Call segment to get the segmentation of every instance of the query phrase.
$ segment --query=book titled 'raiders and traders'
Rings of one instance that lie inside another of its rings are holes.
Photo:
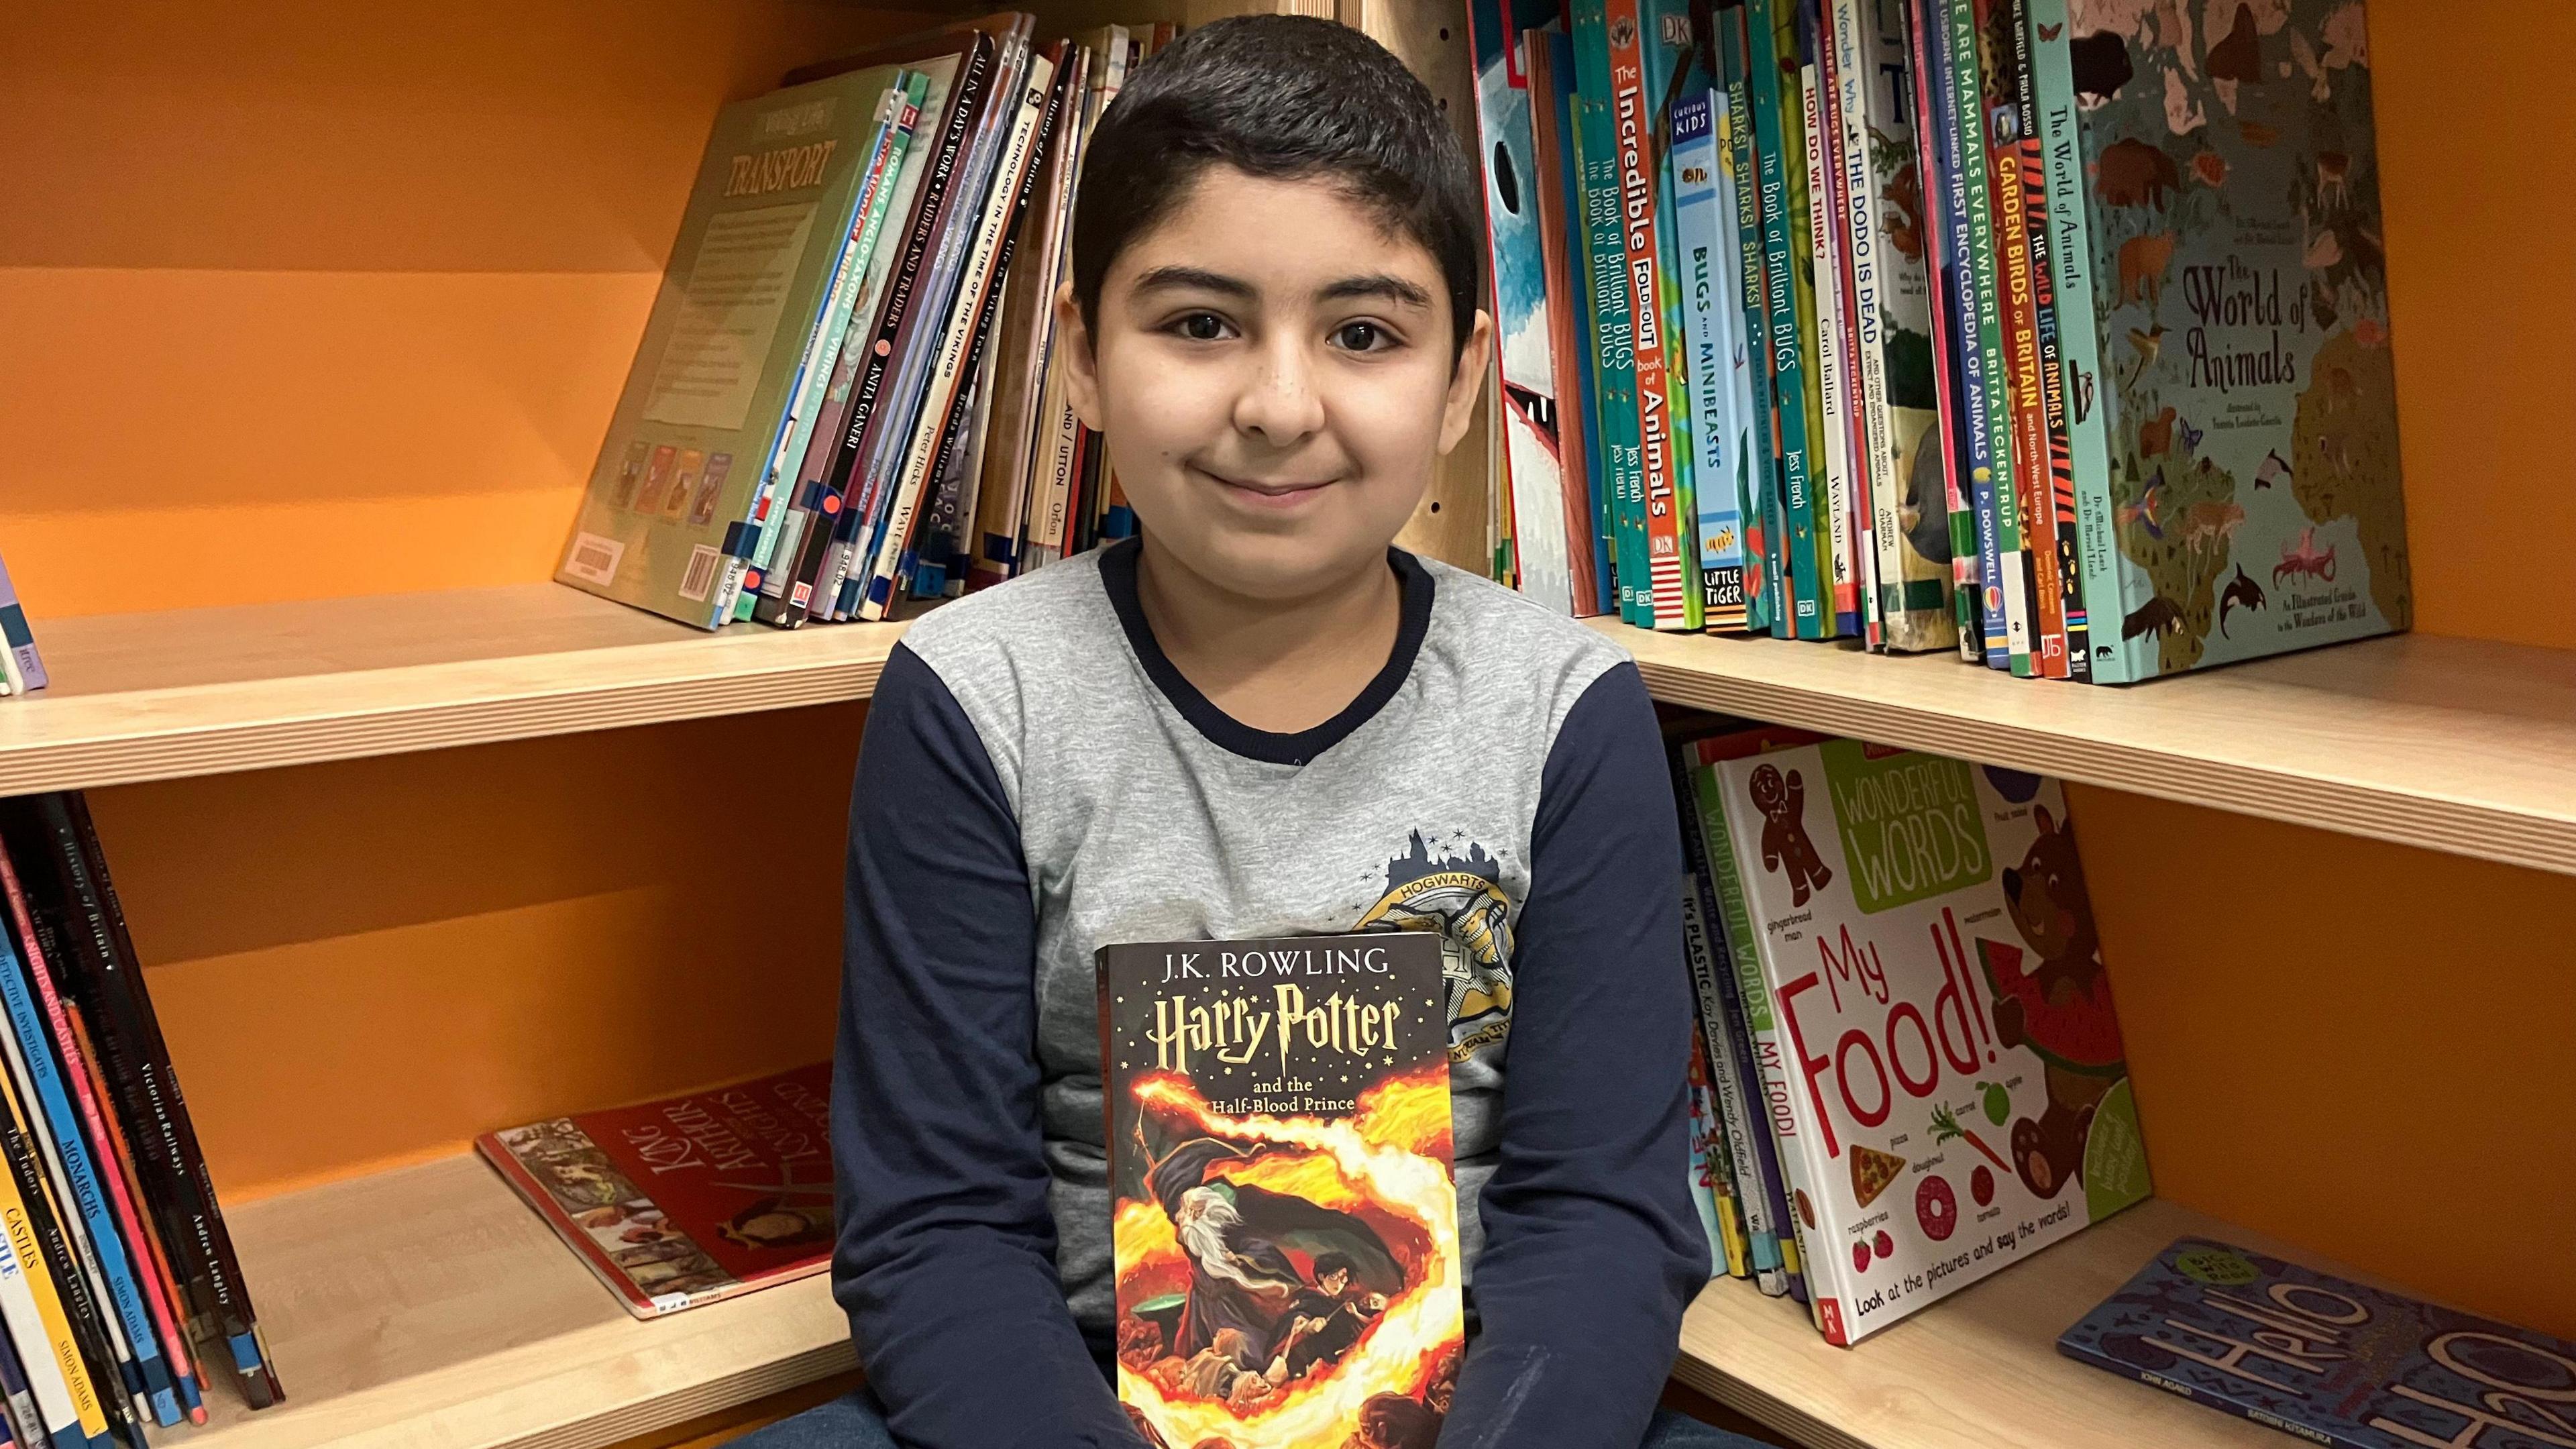
[[[636,1318],[658,1317],[822,1271],[827,1266],[833,1231],[833,1187],[828,1140],[829,1063],[690,1095],[542,1121],[480,1136],[476,1147]]]
[[[1464,1341],[1440,938],[1396,931],[1357,935],[1105,946],[1098,954],[1108,1148],[1113,1203],[1120,1398],[1147,1444],[1182,1449],[1212,1441],[1267,1449],[1338,1449],[1347,1442],[1430,1444],[1448,1404]]]

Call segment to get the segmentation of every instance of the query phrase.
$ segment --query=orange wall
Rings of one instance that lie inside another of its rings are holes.
[[[544,578],[624,373],[713,108],[797,61],[903,25],[818,0],[630,0],[114,7],[36,0],[0,13],[0,329],[1,545],[36,617]],[[810,1059],[829,1048],[837,847],[856,712],[829,709],[99,792],[99,816],[220,1182],[238,1196],[452,1146],[482,1128]],[[2161,1189],[2185,1202],[2526,1323],[2576,1335],[2576,1172],[2563,1149],[2576,1115],[2562,923],[2576,917],[2576,882],[2086,789],[2077,804]],[[2576,549],[2576,501],[2547,445],[2576,401],[2562,340],[2576,334],[2576,193],[2526,161],[2576,152],[2576,118],[2554,60],[2576,49],[2576,9],[2537,0],[2375,0],[2372,18],[2419,620],[2426,630],[2576,647]],[[755,859],[733,839],[750,800],[771,813],[777,850]]]

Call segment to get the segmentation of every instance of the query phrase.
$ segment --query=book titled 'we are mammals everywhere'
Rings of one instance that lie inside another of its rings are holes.
[[[1357,935],[1105,946],[1098,954],[1108,1148],[1113,1202],[1120,1398],[1148,1445],[1188,1449],[1211,1441],[1273,1449],[1339,1449],[1347,1443],[1430,1443],[1464,1350],[1441,939],[1430,933],[1392,931]]]
[[[532,1123],[478,1137],[476,1148],[637,1318],[658,1317],[824,1270],[833,1233],[833,1189],[828,1140],[829,1063],[820,1063],[778,1075],[684,1096]]]

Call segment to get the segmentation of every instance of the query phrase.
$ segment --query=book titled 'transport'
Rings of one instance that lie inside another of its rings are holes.
[[[1420,931],[1250,941],[1109,945],[1098,953],[1108,1160],[1113,1195],[1119,1396],[1148,1445],[1187,1449],[1212,1440],[1267,1449],[1339,1449],[1347,1442],[1429,1444],[1445,1411],[1464,1345],[1441,938]]]

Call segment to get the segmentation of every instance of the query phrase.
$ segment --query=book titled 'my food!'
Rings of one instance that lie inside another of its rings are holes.
[[[2323,1274],[2263,1254],[2205,1239],[2184,1237],[2059,1338],[2068,1356],[2336,1449],[2524,1449],[2576,1445],[2576,1343]]]
[[[1357,935],[1112,945],[1098,952],[1109,1175],[1113,1194],[1119,1394],[1147,1444],[1187,1449],[1212,1441],[1253,1449],[1340,1449],[1347,1443],[1428,1444],[1436,1434],[1464,1348],[1441,939],[1429,933],[1392,931]]]
[[[824,1270],[833,1236],[833,1190],[828,1133],[829,1063],[820,1063],[785,1073],[679,1097],[547,1120],[481,1135],[476,1148],[637,1318],[658,1317]]]
[[[1847,1345],[2148,1195],[2149,1183],[2119,1032],[2079,856],[2059,784],[2041,777],[1844,739],[1724,760],[1719,766],[1728,837],[1756,939],[1772,1022],[1755,1049],[1775,1112],[1818,1321],[1829,1340]]]

